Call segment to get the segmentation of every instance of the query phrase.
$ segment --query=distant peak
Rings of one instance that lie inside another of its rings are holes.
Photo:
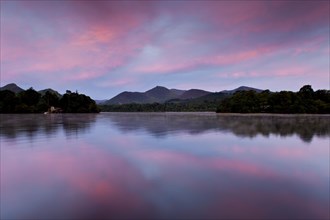
[[[45,89],[39,91],[54,91],[54,90],[50,88],[47,88]]]
[[[163,86],[158,86],[158,85],[155,87],[153,88],[158,88],[159,90],[159,88],[163,89],[167,89],[167,88]]]
[[[147,91],[147,92],[157,90],[169,90],[169,89],[163,86],[155,86],[155,87]]]
[[[224,90],[221,92],[228,93],[233,93],[237,91],[247,91],[252,90],[258,92],[262,92],[263,90],[247,86],[241,86],[237,88],[232,90]]]
[[[205,92],[205,90],[199,89],[190,89],[187,91],[196,92]],[[206,90],[206,92],[207,92],[207,91]]]
[[[253,87],[251,87],[245,86],[241,86],[236,89],[249,89]]]
[[[14,86],[18,87],[17,84],[13,83],[10,83],[4,86]]]
[[[25,90],[23,90],[23,89],[18,86],[14,83],[9,83],[11,84],[8,84],[2,87],[0,87],[0,90],[9,90],[15,93],[17,93]]]

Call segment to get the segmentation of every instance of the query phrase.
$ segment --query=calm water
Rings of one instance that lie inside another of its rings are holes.
[[[329,164],[330,116],[250,116],[185,113],[100,113],[102,114],[24,115],[1,115],[1,219],[98,219],[102,218],[181,219],[229,219],[329,219]]]

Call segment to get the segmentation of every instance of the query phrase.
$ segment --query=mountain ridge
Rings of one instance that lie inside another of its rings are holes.
[[[251,87],[245,86],[241,86],[237,88],[232,90],[224,90],[220,92],[225,93],[233,94],[238,91],[247,91],[251,90],[256,92],[259,93],[263,91],[265,90],[263,90]]]
[[[250,90],[254,91],[258,93],[262,92],[263,90],[251,87],[245,86],[241,86],[232,90],[224,90],[220,92],[212,92],[199,89],[179,90],[181,89],[169,89],[163,86],[155,86],[155,87],[144,92],[133,92],[125,91],[102,103],[102,104],[107,105],[112,105],[131,104],[135,103],[136,104],[159,103],[172,102],[185,102],[189,100],[194,100],[203,101],[203,96],[205,100],[216,99],[222,99],[226,95],[233,94],[238,91],[246,91]]]
[[[259,93],[265,90],[263,90],[246,86],[241,86],[236,88],[232,90],[223,90],[219,92],[212,92],[200,89],[196,89],[194,88],[187,90],[178,89],[174,88],[169,89],[163,86],[158,85],[144,92],[136,92],[124,91],[109,99],[97,100],[98,104],[103,105],[111,105],[130,104],[134,103],[139,104],[158,103],[173,102],[180,102],[195,101],[200,102],[205,101],[222,99],[226,95],[231,95],[238,91],[246,91],[251,90]],[[0,87],[0,91],[4,90],[8,90],[17,93],[24,91],[26,91],[14,83],[10,83],[2,87]],[[37,91],[42,95],[43,95],[48,91],[60,97],[63,95],[58,92],[50,88],[41,90]]]
[[[0,91],[7,90],[8,90],[17,94],[18,93],[19,93],[27,90],[23,89],[16,84],[14,83],[10,83],[2,87],[0,87]],[[53,89],[49,88],[45,89],[43,89],[38,91],[36,91],[42,95],[42,96],[46,94],[46,92],[50,92],[54,94],[60,98],[61,96],[62,98],[62,94],[61,94],[57,91]]]
[[[200,97],[211,93],[211,92],[199,89],[191,89],[189,90],[188,90],[182,94],[182,95],[177,98],[181,99],[191,99]]]

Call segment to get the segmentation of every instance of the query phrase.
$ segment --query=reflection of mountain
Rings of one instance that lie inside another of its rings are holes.
[[[78,133],[83,133],[89,129],[91,125],[95,122],[96,116],[95,114],[52,114],[48,115],[38,114],[17,114],[19,115],[11,114],[4,114],[0,115],[1,119],[0,128],[0,136],[4,136],[8,138],[15,138],[21,135],[26,135],[32,138],[37,135],[41,134],[47,136],[51,136],[63,128],[67,136]]]
[[[272,134],[282,136],[282,137],[296,135],[306,142],[310,142],[314,136],[323,137],[330,137],[330,126],[329,128],[330,117],[326,115],[311,115],[307,116],[297,115],[252,115],[200,113],[104,113],[100,114],[57,114],[49,115],[37,114],[15,115],[0,115],[0,137],[2,136],[13,139],[23,135],[33,138],[39,135],[47,136],[51,136],[62,130],[64,131],[67,136],[73,136],[90,131],[91,125],[108,120],[119,129],[124,132],[144,130],[154,136],[161,137],[171,134],[181,133],[198,134],[205,132],[214,131],[230,132],[241,137],[254,137],[259,134],[267,137]]]
[[[296,115],[232,115],[215,114],[185,113],[156,113],[152,114],[148,113],[138,113],[134,114],[130,113],[111,113],[109,114],[103,114],[108,118],[122,131],[133,131],[142,129],[156,136],[163,136],[170,133],[183,132],[194,134],[210,131],[228,131],[233,133],[238,136],[247,137],[254,137],[259,134],[265,136],[273,135],[287,136],[298,135],[304,142],[310,142],[314,135],[322,137],[326,137],[330,136],[330,126],[329,128],[330,117],[323,115],[319,116],[315,115],[308,116]]]

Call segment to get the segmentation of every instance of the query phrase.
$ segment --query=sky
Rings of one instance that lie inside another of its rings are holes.
[[[37,1],[27,0],[17,1],[1,0],[1,40],[0,55],[1,86],[11,83],[15,83],[24,89],[32,87],[37,90],[52,88],[62,93],[68,90],[86,94],[95,99],[108,99],[123,91],[145,91],[158,85],[170,88],[185,89],[196,88],[211,91],[221,91],[227,89],[233,89],[242,85],[274,91],[288,90],[297,91],[305,84],[312,85],[313,89],[330,89],[329,56],[329,39],[330,1],[309,1],[78,1]]]

